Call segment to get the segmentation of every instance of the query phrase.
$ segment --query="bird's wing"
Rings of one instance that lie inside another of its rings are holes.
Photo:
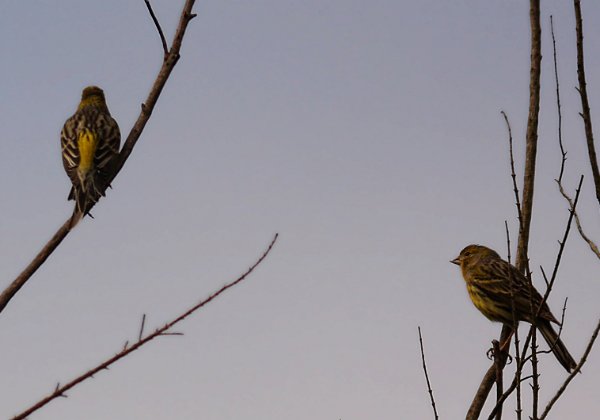
[[[101,171],[109,170],[113,159],[119,154],[120,138],[120,131],[117,122],[107,113],[100,113],[95,119],[95,126],[94,128],[100,140],[95,155],[95,167]]]
[[[493,258],[482,266],[481,275],[477,276],[478,285],[489,294],[495,294],[495,298],[499,300],[514,300],[515,310],[519,315],[519,319],[531,322],[532,317],[531,314],[536,312],[543,299],[541,295],[523,274],[513,266],[501,259]],[[558,324],[558,322],[551,312],[545,301],[539,312],[539,317]]]
[[[78,113],[76,113],[66,121],[61,132],[61,148],[63,165],[69,177],[74,185],[78,184],[79,180],[76,174],[76,170],[79,164],[80,156],[77,144],[77,135],[78,127],[81,117]]]

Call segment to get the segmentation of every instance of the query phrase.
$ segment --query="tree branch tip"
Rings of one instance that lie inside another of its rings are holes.
[[[190,21],[196,17],[197,17],[197,14],[195,13],[187,13],[186,16],[187,20]]]
[[[185,334],[181,332],[164,332],[157,335],[162,336],[182,336]]]

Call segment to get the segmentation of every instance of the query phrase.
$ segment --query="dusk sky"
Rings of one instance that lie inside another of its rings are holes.
[[[0,419],[17,414],[75,376],[100,363],[137,338],[143,313],[148,331],[160,326],[245,271],[262,253],[276,232],[281,235],[271,254],[247,280],[174,328],[185,335],[159,338],[32,415],[31,419],[389,420],[434,418],[422,370],[417,328],[422,327],[429,373],[441,419],[462,419],[490,362],[485,354],[502,327],[485,319],[469,301],[459,268],[449,263],[469,243],[488,245],[506,257],[505,219],[509,224],[514,258],[518,227],[509,168],[507,133],[500,111],[505,110],[512,124],[518,177],[521,183],[529,92],[529,3],[515,0],[476,1],[328,0],[197,1],[178,62],[132,155],[92,214],[78,225],[0,315]],[[0,144],[0,289],[7,287],[71,213],[73,204],[66,199],[71,184],[61,165],[59,133],[65,120],[74,113],[83,87],[94,84],[104,89],[110,111],[127,137],[160,67],[163,55],[159,36],[142,0],[4,2],[0,2],[0,121],[4,137]],[[563,107],[563,136],[568,155],[564,185],[573,194],[581,173],[586,175],[579,208],[586,232],[600,242],[599,207],[594,195],[577,91],[573,3],[554,0],[542,2],[542,87],[537,170],[529,257],[535,286],[544,290],[540,267],[551,273],[570,212],[555,186],[560,164],[550,18],[554,14]],[[565,297],[569,298],[562,338],[578,361],[600,316],[600,262],[572,228],[549,305],[559,318]],[[600,410],[600,344],[550,414],[550,419],[583,418]],[[600,125],[600,2],[583,1],[588,90],[596,128]],[[542,355],[540,403],[543,407],[568,375],[552,355]],[[153,6],[170,43],[183,1],[153,0]],[[529,386],[524,384],[524,408],[530,408]],[[511,381],[515,363],[507,366],[505,382]],[[508,419],[515,402],[505,407]]]

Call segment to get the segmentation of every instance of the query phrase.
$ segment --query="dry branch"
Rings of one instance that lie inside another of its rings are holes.
[[[569,384],[580,371],[582,366],[584,365],[591,350],[599,333],[600,329],[600,319],[597,325],[592,334],[585,351],[576,368],[570,374],[551,400],[550,400],[541,416],[540,415],[539,420],[544,420],[547,416],[553,406],[558,400],[564,392]]]
[[[527,125],[523,196],[521,213],[522,217],[522,224],[519,235],[516,262],[516,267],[526,273],[529,235],[532,212],[537,147],[540,88],[541,54],[540,0],[530,0],[531,53],[530,74],[530,95],[528,121]],[[485,374],[468,411],[466,419],[471,420],[478,419],[492,386],[496,379],[496,361]],[[499,341],[504,342],[510,335],[512,331],[511,327],[504,325],[502,330]],[[508,356],[508,352],[502,352],[498,363],[504,366]]]
[[[579,233],[582,238],[588,245],[593,253],[600,259],[600,251],[598,247],[593,240],[588,237],[584,231],[578,215],[575,211],[574,215],[577,228]],[[565,198],[571,207],[573,207],[573,202],[569,195],[565,192],[561,182],[557,180],[557,181],[561,195]]]
[[[561,153],[561,165],[558,179],[554,180],[556,181],[561,194],[569,204],[570,207],[573,208],[573,202],[569,195],[565,191],[562,184],[562,179],[566,163],[567,153],[564,147],[562,139],[562,117],[560,95],[560,88],[557,64],[557,59],[556,44],[554,32],[553,19],[550,15],[552,41],[553,39],[553,48],[554,70],[556,90],[556,97],[558,117],[558,140]],[[588,245],[593,253],[600,259],[600,251],[594,241],[586,235],[577,212],[574,212],[575,221],[579,233],[582,238]],[[593,147],[593,139],[591,143]]]
[[[510,288],[511,304],[511,309],[513,316],[513,322],[512,329],[514,333],[515,355],[517,367],[522,366],[520,354],[518,327],[518,321],[516,316],[514,288],[514,278],[513,273],[511,270],[509,273]],[[515,374],[516,382],[516,408],[517,420],[521,420],[522,416],[522,406],[520,380],[521,374],[521,370],[517,369]],[[511,265],[511,249],[510,234],[507,221],[505,219],[505,227],[507,243],[507,262]],[[518,192],[514,174],[514,166],[512,156],[512,136],[510,136],[511,162],[511,169],[513,180],[513,185],[515,189],[515,193],[518,203]],[[496,403],[498,407],[497,419],[501,419],[502,413],[502,395],[498,395],[502,390],[499,386],[497,394]],[[520,206],[516,206],[520,209]]]
[[[35,404],[18,415],[14,416],[12,420],[19,420],[26,419],[29,415],[43,407],[54,399],[66,396],[66,392],[101,371],[106,370],[113,364],[141,347],[157,337],[168,335],[181,335],[181,333],[173,332],[169,331],[172,327],[192,314],[216,298],[223,293],[241,282],[267,257],[274,245],[278,237],[276,233],[269,246],[259,259],[243,274],[235,280],[225,285],[197,304],[173,320],[164,325],[145,337],[142,337],[145,315],[143,316],[142,325],[140,329],[139,339],[130,346],[126,343],[121,351],[83,374],[75,378],[64,385],[57,384],[53,392]]]
[[[430,398],[434,414],[435,420],[438,420],[439,418],[436,407],[433,391],[431,387],[426,364],[424,349],[420,325],[418,329],[420,348],[422,360],[422,365],[427,385],[428,391]]]
[[[580,95],[582,107],[582,111],[581,115],[584,121],[585,132],[588,151],[588,156],[590,161],[597,199],[600,204],[600,173],[597,160],[594,142],[592,123],[586,85],[585,69],[584,64],[583,37],[583,29],[580,0],[574,0],[574,6],[576,22],[577,56],[577,70],[579,87],[578,90]]]
[[[540,313],[542,307],[546,302],[552,290],[558,271],[566,243],[572,223],[581,191],[583,180],[583,175],[580,179],[573,203],[562,239],[559,243],[560,244],[555,263],[552,276],[550,281],[547,280],[542,268],[542,273],[546,282],[547,287],[542,299],[538,306],[532,319],[536,320]],[[532,345],[532,355],[526,358],[526,354],[529,344],[535,336],[535,326],[531,325],[530,329],[524,344],[520,358],[517,354],[517,366],[513,381],[509,387],[497,401],[496,405],[489,415],[488,420],[492,420],[501,409],[503,404],[506,400],[519,385],[521,381],[521,374],[523,366],[530,358],[534,358],[536,354],[541,353]],[[564,319],[564,313],[565,309],[563,306],[563,313],[561,323],[561,328],[558,334],[559,338],[562,331],[562,323]],[[535,371],[532,378],[535,379]]]
[[[141,107],[141,111],[122,148],[115,164],[115,170],[109,180],[108,185],[121,170],[132,151],[152,113],[154,107],[171,73],[179,58],[182,41],[189,22],[195,15],[191,13],[195,0],[186,0],[180,17],[178,26],[171,46],[164,58],[163,63],[147,98]],[[0,312],[4,310],[8,303],[21,288],[54,251],[71,230],[70,217],[58,230],[50,240],[22,272],[0,295]]]

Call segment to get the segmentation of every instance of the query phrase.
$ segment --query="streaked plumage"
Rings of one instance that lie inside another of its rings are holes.
[[[77,110],[65,123],[61,133],[61,144],[63,165],[73,185],[68,198],[75,200],[74,223],[88,213],[92,206],[104,195],[104,191],[108,186],[108,179],[113,169],[113,165],[118,154],[120,143],[120,133],[118,125],[109,112],[102,89],[95,86],[89,86],[83,90],[81,100]]]
[[[458,257],[450,262],[460,266],[470,299],[480,312],[492,321],[500,322],[513,326],[513,320],[532,323],[532,303],[534,315],[542,302],[543,298],[533,286],[530,287],[527,279],[521,272],[504,260],[492,249],[479,245],[469,245],[463,249]],[[544,302],[540,310],[536,325],[560,363],[569,373],[577,364],[550,323],[560,324],[551,312],[549,306]],[[511,300],[511,280],[513,297]],[[514,303],[514,318],[513,315],[513,301]]]

